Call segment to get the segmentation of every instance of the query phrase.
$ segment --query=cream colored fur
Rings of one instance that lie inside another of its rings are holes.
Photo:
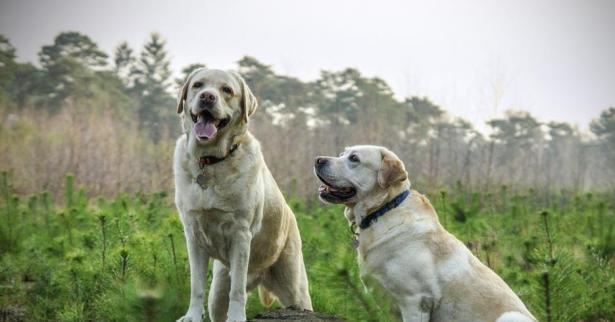
[[[442,322],[528,322],[536,320],[518,297],[500,277],[476,258],[465,245],[444,229],[438,221],[437,214],[427,198],[413,189],[410,196],[398,207],[388,212],[368,228],[360,231],[359,236],[358,258],[362,279],[373,279],[390,294],[399,307],[404,322],[424,321]],[[354,186],[357,191],[356,196],[343,202],[346,206],[345,215],[348,220],[358,226],[362,219],[405,190],[411,188],[404,165],[396,155],[383,147],[373,146],[355,146],[349,148],[339,157],[326,157],[327,165],[315,170],[320,177],[326,178],[327,182],[342,187]],[[349,161],[349,156],[353,154],[359,159],[359,163]]]
[[[295,217],[285,200],[263,159],[259,143],[247,130],[248,117],[256,110],[256,100],[239,74],[217,70],[199,69],[189,76],[180,94],[178,108],[185,133],[177,140],[173,165],[176,191],[175,200],[184,228],[190,264],[191,289],[190,304],[186,314],[178,322],[200,322],[204,311],[205,286],[209,259],[213,259],[213,281],[209,292],[208,309],[211,321],[246,321],[245,311],[247,292],[258,285],[265,301],[270,302],[271,293],[279,299],[282,305],[311,310],[312,306],[308,291],[308,281],[303,261],[301,240]],[[190,113],[199,114],[198,97],[204,90],[217,96],[217,104],[211,108],[211,114],[219,118],[230,117],[229,125],[218,132],[214,138],[204,141],[196,138]],[[210,156],[224,157],[235,143],[239,147],[222,162],[206,166],[201,170],[198,164],[199,156]],[[205,189],[195,182],[199,173],[205,176]],[[232,90],[231,94],[222,91],[224,85]],[[201,87],[195,87],[194,82],[200,82]]]

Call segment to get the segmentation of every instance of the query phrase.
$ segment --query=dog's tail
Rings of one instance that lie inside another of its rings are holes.
[[[258,288],[258,292],[261,303],[264,307],[268,308],[272,306],[272,305],[275,300],[275,296],[268,290],[263,286],[259,284]]]

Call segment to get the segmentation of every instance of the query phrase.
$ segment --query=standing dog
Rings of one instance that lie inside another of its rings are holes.
[[[346,205],[345,215],[350,222],[360,228],[358,240],[358,255],[361,277],[373,277],[393,298],[400,309],[404,322],[416,321],[447,322],[527,322],[536,321],[518,297],[499,276],[483,264],[458,240],[440,225],[435,210],[424,196],[410,189],[410,183],[403,163],[395,154],[383,147],[371,146],[355,146],[346,149],[340,157],[320,157],[316,159],[315,174],[323,183],[319,190],[320,200],[329,203],[340,203]]]
[[[245,309],[248,291],[259,285],[259,294],[264,304],[272,304],[272,293],[279,299],[282,305],[311,310],[312,306],[308,291],[308,281],[303,261],[301,240],[295,217],[285,200],[264,161],[259,143],[248,131],[247,121],[257,108],[257,101],[242,78],[236,73],[207,69],[198,69],[188,77],[181,91],[177,107],[184,133],[177,141],[173,165],[176,190],[175,200],[184,228],[190,267],[191,291],[190,304],[185,316],[177,321],[201,322],[203,313],[204,287],[207,277],[209,259],[213,258],[213,281],[209,292],[208,311],[212,321],[246,321]]]

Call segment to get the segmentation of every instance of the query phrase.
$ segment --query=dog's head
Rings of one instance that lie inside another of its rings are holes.
[[[187,78],[180,91],[177,107],[177,113],[182,115],[182,125],[185,131],[191,131],[200,145],[206,145],[217,141],[232,129],[245,129],[249,116],[253,114],[257,107],[257,100],[241,76],[237,73],[211,69],[201,68],[192,72]]]
[[[316,158],[314,170],[315,174],[323,183],[319,189],[319,196],[322,201],[329,203],[339,203],[349,205],[355,204],[368,198],[376,200],[381,199],[387,195],[389,190],[399,187],[408,177],[403,162],[391,151],[383,147],[366,145],[349,147],[338,157],[321,156]]]

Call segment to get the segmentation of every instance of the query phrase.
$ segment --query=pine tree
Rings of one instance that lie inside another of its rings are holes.
[[[16,61],[16,50],[7,37],[0,35],[0,102],[13,102],[17,107],[21,107],[33,98],[41,94],[41,85],[42,72],[30,63],[20,63]]]
[[[603,164],[603,169],[606,169],[608,175],[603,176],[608,180],[607,182],[611,187],[615,186],[615,161],[615,107],[611,107],[601,112],[599,117],[591,122],[590,126],[590,130],[595,134],[598,139],[598,148],[603,152],[603,158],[599,162]]]
[[[53,45],[43,46],[39,54],[39,58],[42,66],[48,69],[55,65],[60,63],[64,60],[71,60],[81,65],[89,67],[93,69],[99,69],[106,66],[108,55],[100,50],[95,42],[87,36],[77,32],[63,32],[56,37]]]
[[[116,48],[114,52],[114,70],[116,74],[122,81],[126,87],[130,87],[134,84],[131,78],[131,71],[134,67],[135,61],[134,52],[132,48],[130,48],[127,42],[121,42]]]
[[[10,42],[9,39],[2,35],[0,35],[0,103],[2,103],[9,98],[6,97],[10,95],[10,89],[15,82],[15,53],[16,51],[14,47]]]
[[[39,88],[43,94],[42,101],[55,108],[68,98],[83,97],[89,97],[93,95],[92,85],[97,77],[96,71],[102,71],[107,64],[107,54],[101,51],[95,42],[87,36],[77,32],[61,32],[54,40],[52,45],[43,46],[39,54],[39,60],[45,74]]]
[[[174,101],[173,97],[169,94],[171,70],[168,55],[165,49],[165,42],[160,35],[156,33],[152,33],[148,41],[141,52],[139,59],[131,71],[131,76],[134,81],[132,91],[140,101],[137,112],[139,118],[144,126],[152,130],[153,138],[160,138],[160,131],[159,127],[167,128],[175,124],[174,111],[173,107]]]

